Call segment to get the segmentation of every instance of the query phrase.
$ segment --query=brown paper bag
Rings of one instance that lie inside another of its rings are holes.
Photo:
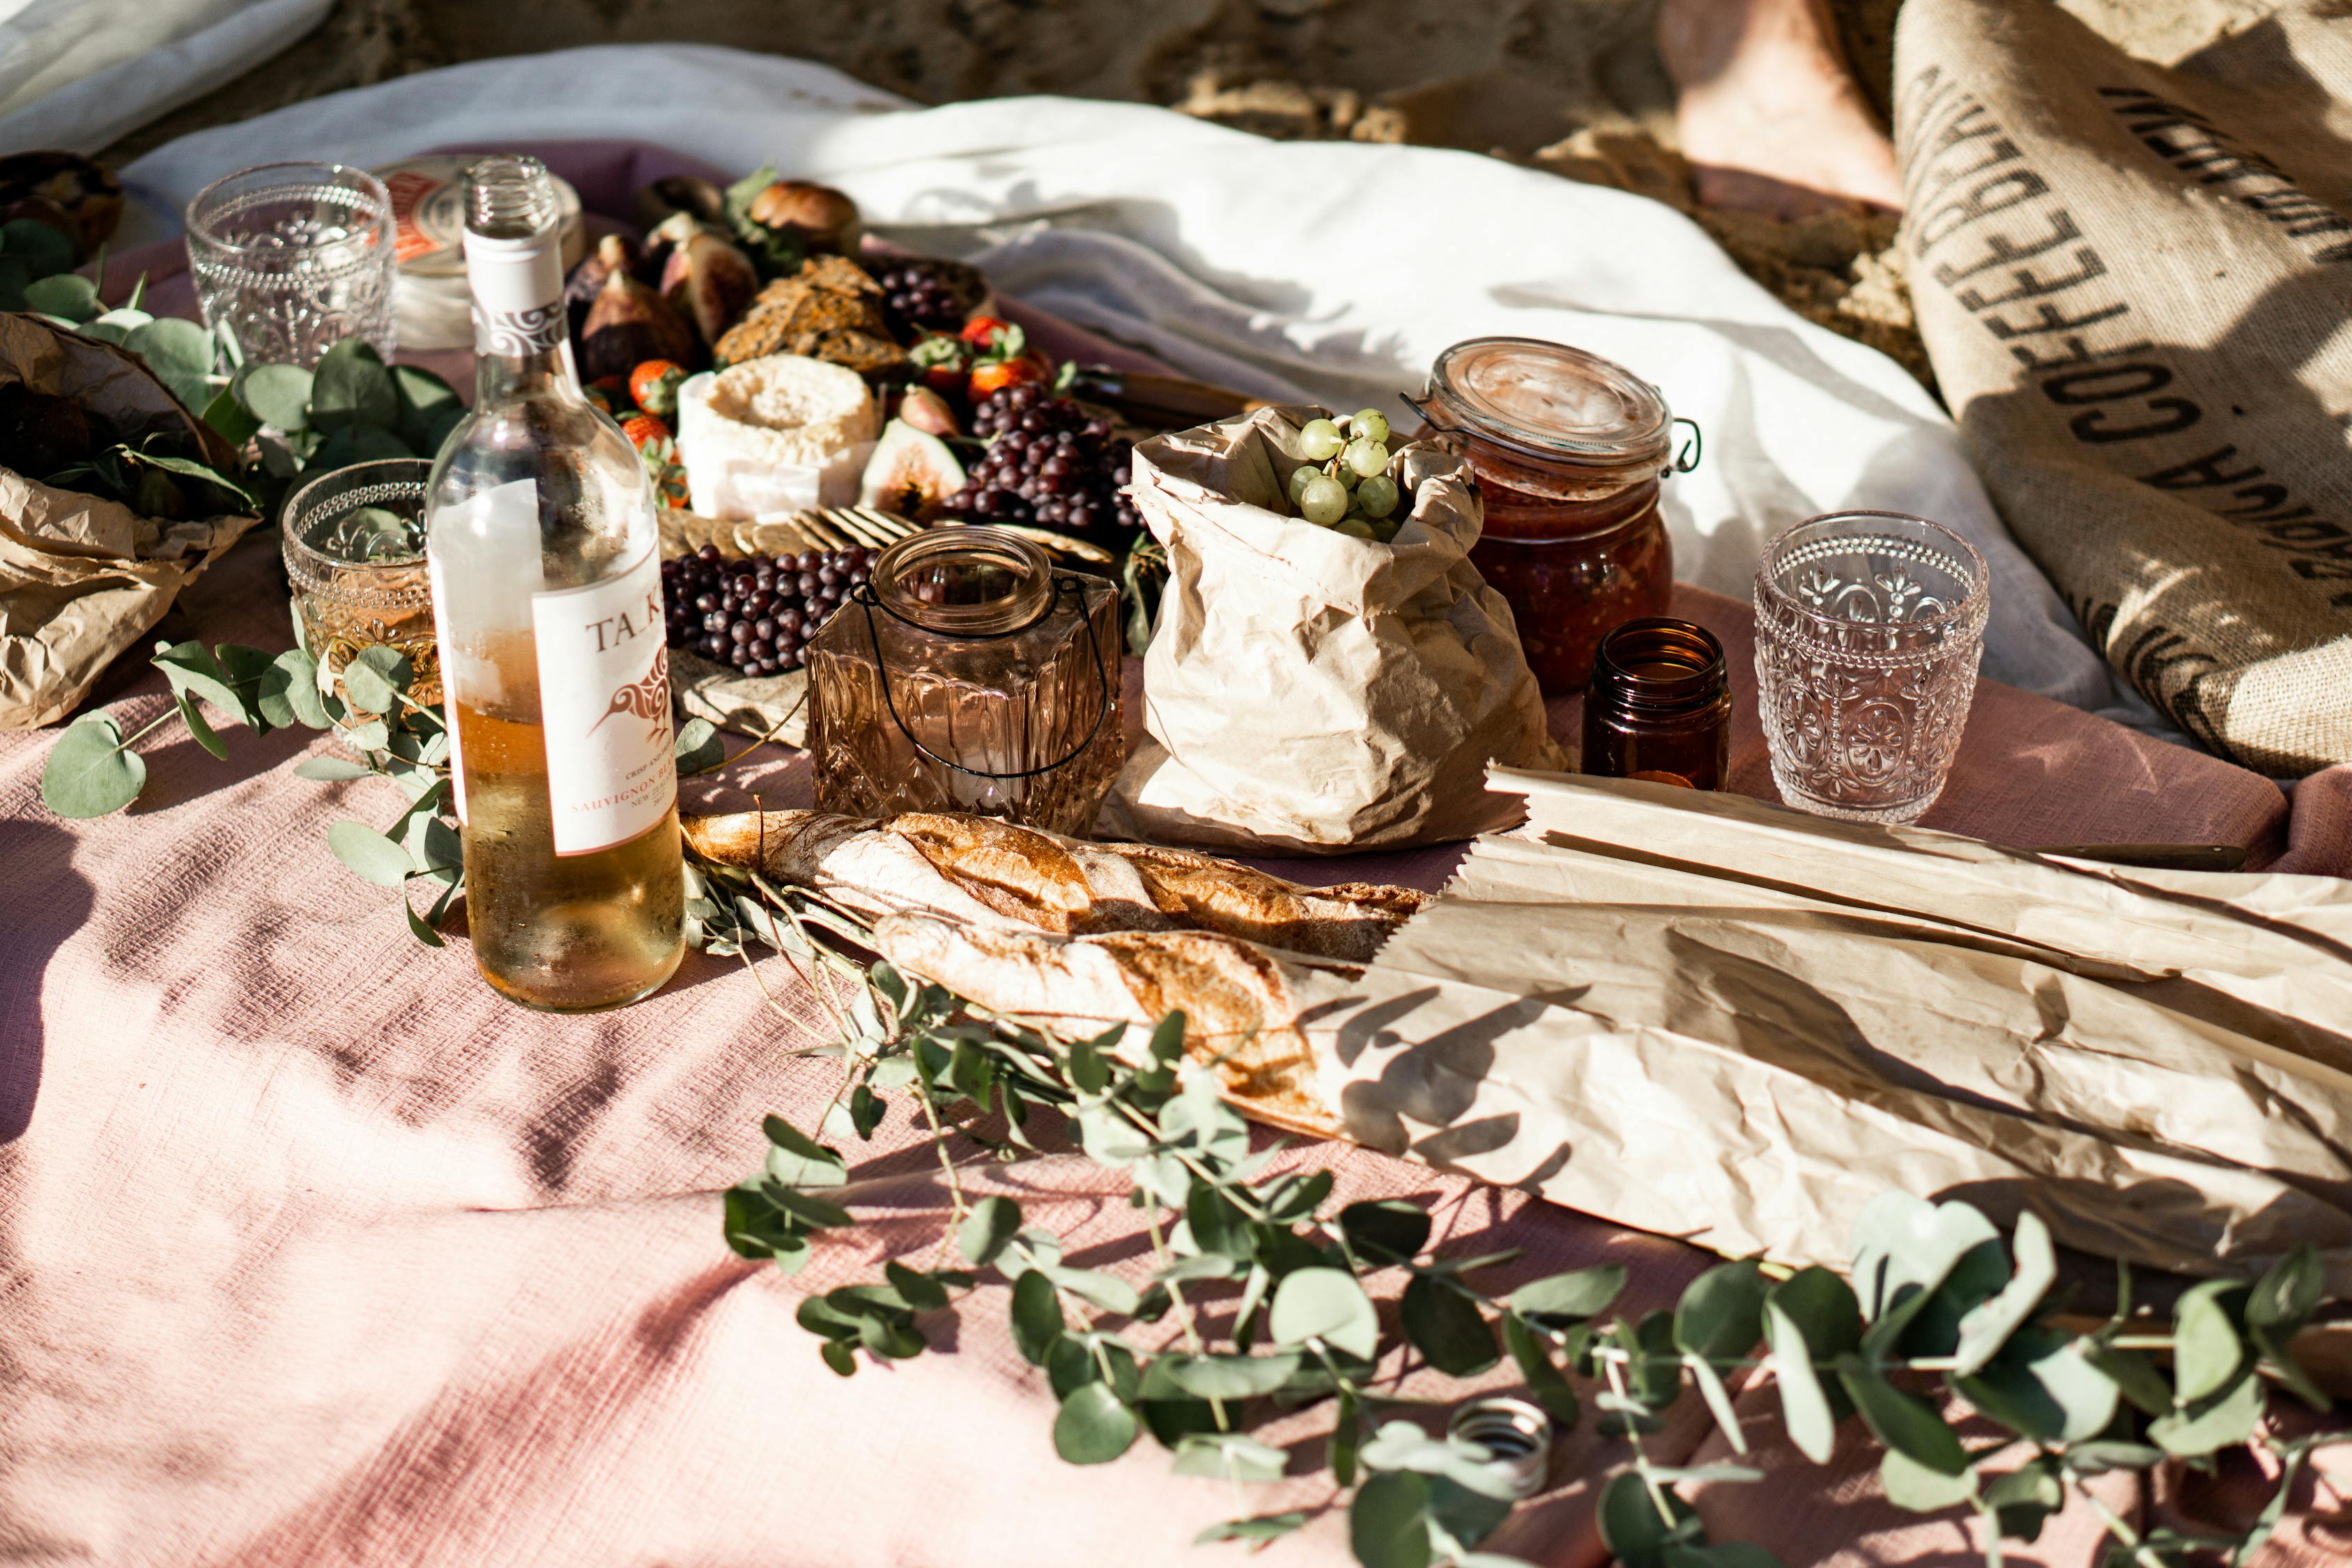
[[[1970,454],[2012,531],[2048,573],[2112,664],[2183,729],[2232,761],[2290,775],[2352,758],[2352,477],[2344,422],[2352,413],[2352,337],[2340,331],[2352,283],[2352,26],[2298,6],[2285,9],[2168,70],[2128,57],[2056,6],[2033,0],[1910,0],[1896,30],[1896,131],[1909,202],[1904,234],[1921,332]]]
[[[0,729],[33,728],[54,722],[72,710],[110,661],[151,629],[169,609],[180,589],[258,521],[250,515],[174,521],[141,517],[113,500],[55,489],[0,468]],[[229,459],[219,436],[192,418],[141,363],[121,350],[21,315],[0,315],[0,384],[22,381],[35,390],[71,399],[118,433],[168,424],[188,428],[215,463]]]
[[[1132,492],[1150,531],[1167,551],[1170,574],[1144,668],[1146,739],[1127,763],[1103,812],[1105,833],[1160,841],[1318,854],[1455,840],[1516,822],[1519,803],[1485,789],[1487,763],[1551,768],[1561,764],[1507,607],[1466,559],[1483,521],[1479,498],[1453,455],[1416,443],[1402,453],[1414,506],[1391,545],[1353,539],[1276,510],[1300,456],[1297,431],[1323,410],[1280,406],[1149,440],[1135,448]]]

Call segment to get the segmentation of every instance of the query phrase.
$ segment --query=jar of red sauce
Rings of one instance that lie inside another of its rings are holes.
[[[1659,391],[1611,361],[1563,345],[1522,337],[1486,337],[1459,342],[1438,355],[1419,408],[1428,435],[1464,457],[1484,500],[1484,528],[1470,560],[1510,605],[1528,663],[1547,696],[1583,690],[1601,637],[1626,621],[1662,615],[1668,606],[1674,576],[1672,548],[1658,506],[1662,479],[1696,464],[1695,438],[1682,462],[1669,458],[1675,419]]]

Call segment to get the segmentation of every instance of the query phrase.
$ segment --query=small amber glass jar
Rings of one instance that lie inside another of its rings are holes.
[[[1600,638],[1623,621],[1661,614],[1669,603],[1674,574],[1671,545],[1659,510],[1661,479],[1676,466],[1668,458],[1675,419],[1659,392],[1614,363],[1564,345],[1525,338],[1490,337],[1457,342],[1438,356],[1420,408],[1429,435],[1465,457],[1485,504],[1483,530],[1470,560],[1511,606],[1527,660],[1548,696],[1582,689]]]
[[[1039,547],[1005,531],[951,525],[918,533],[886,549],[871,564],[870,576],[807,646],[811,701],[809,748],[814,757],[818,809],[856,816],[913,811],[966,812],[1083,837],[1123,761],[1117,585],[1090,574],[1055,571]]]
[[[1713,635],[1695,624],[1663,616],[1628,622],[1607,634],[1597,647],[1583,712],[1581,768],[1589,774],[1646,780],[1711,791],[1722,788],[1727,770],[1732,702],[1723,649]]]

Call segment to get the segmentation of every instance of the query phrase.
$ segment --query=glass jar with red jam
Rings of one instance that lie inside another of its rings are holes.
[[[1661,480],[1677,466],[1669,457],[1675,421],[1661,393],[1618,364],[1573,348],[1533,339],[1489,336],[1455,343],[1436,358],[1420,409],[1430,435],[1464,457],[1484,499],[1484,529],[1470,559],[1510,605],[1528,661],[1547,696],[1582,690],[1601,637],[1629,620],[1660,616],[1668,606],[1674,576],[1672,548],[1659,509]]]

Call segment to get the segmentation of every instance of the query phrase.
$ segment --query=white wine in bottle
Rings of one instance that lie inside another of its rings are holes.
[[[477,398],[436,459],[428,500],[428,553],[465,866],[467,923],[478,963],[492,986],[520,1004],[555,1011],[583,1011],[627,1004],[654,991],[673,973],[682,955],[684,891],[656,529],[649,484],[631,443],[580,392],[566,331],[556,195],[546,171],[531,158],[491,157],[468,171],[466,250],[476,325]]]

